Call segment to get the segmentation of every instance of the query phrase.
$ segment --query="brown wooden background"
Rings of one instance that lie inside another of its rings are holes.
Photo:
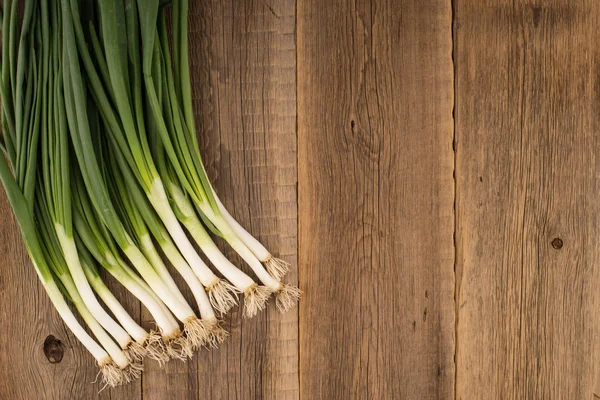
[[[237,310],[226,319],[232,337],[218,350],[201,352],[189,363],[171,362],[164,370],[150,362],[140,383],[98,393],[93,360],[64,328],[35,277],[4,194],[0,200],[0,399],[600,399],[600,2],[591,0],[200,0],[191,2],[191,37],[194,96],[203,154],[211,176],[230,211],[257,237],[294,266],[288,280],[298,282],[305,293],[300,307],[283,316],[272,307],[252,320],[242,319]],[[125,304],[148,325],[148,315],[130,299]],[[112,285],[125,300],[124,290]]]

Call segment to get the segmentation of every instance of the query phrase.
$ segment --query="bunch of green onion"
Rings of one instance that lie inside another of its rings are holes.
[[[192,104],[187,35],[188,0],[161,1],[157,0],[25,0],[22,8],[17,0],[4,0],[2,11],[2,61],[1,70],[2,130],[0,176],[22,233],[28,253],[48,295],[68,327],[96,359],[105,385],[114,386],[132,381],[140,376],[145,356],[163,363],[173,358],[188,359],[198,348],[218,346],[227,336],[220,319],[243,297],[243,315],[250,318],[265,308],[272,294],[281,313],[291,309],[300,297],[300,289],[281,280],[289,265],[278,259],[237,223],[223,206],[209,180],[199,152]],[[156,331],[146,331],[128,313],[104,283],[103,274],[110,274],[149,310],[156,323]],[[220,251],[213,239],[225,241],[251,269],[257,281],[230,262]],[[160,254],[168,260],[192,292],[196,304],[188,305]],[[171,35],[167,29],[166,8],[170,8]],[[196,248],[205,254],[211,265],[206,265]]]

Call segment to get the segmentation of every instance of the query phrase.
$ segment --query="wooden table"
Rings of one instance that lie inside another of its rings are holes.
[[[273,306],[253,319],[243,319],[237,309],[226,318],[231,337],[218,350],[202,351],[189,363],[171,362],[164,369],[149,361],[141,382],[99,393],[93,359],[66,330],[37,281],[4,194],[0,198],[0,344],[0,399],[525,399],[600,399],[600,3],[594,0],[332,0],[198,0],[191,4],[190,38],[194,101],[203,156],[220,195],[241,223],[294,267],[287,280],[299,283],[305,294],[299,307],[282,316]],[[132,314],[151,327],[148,313],[109,280]]]

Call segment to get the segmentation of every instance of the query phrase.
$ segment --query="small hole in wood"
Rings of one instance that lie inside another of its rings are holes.
[[[563,247],[563,243],[564,244],[562,239],[557,237],[552,240],[551,244],[554,249],[559,250]]]
[[[64,353],[64,347],[61,341],[53,336],[54,335],[50,335],[45,339],[43,347],[44,353],[46,357],[50,363],[59,363],[62,361]]]

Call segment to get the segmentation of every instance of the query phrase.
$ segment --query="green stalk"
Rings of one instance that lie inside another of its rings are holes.
[[[226,312],[236,300],[230,292],[230,285],[220,279],[209,269],[196,252],[171,209],[164,187],[153,160],[146,136],[142,89],[142,72],[139,68],[140,61],[138,52],[139,42],[138,12],[135,3],[130,3],[123,14],[120,5],[108,0],[99,1],[106,64],[116,106],[116,115],[110,104],[94,66],[89,60],[89,52],[77,26],[76,32],[83,59],[83,63],[89,75],[94,97],[98,104],[101,114],[105,118],[109,133],[118,144],[150,203],[158,215],[176,244],[179,250],[202,283],[212,294],[213,298],[219,298],[218,304],[224,306],[219,311]],[[127,31],[128,50],[121,45],[118,33],[124,26]],[[132,69],[130,74],[124,74],[124,65],[127,59],[131,61]],[[74,11],[77,5],[72,0],[71,7]],[[148,11],[145,4],[141,13]]]
[[[168,273],[164,265],[152,243],[146,226],[150,228],[153,236],[166,256],[188,284],[197,302],[202,318],[208,320],[216,318],[207,294],[196,276],[178,250],[158,217],[148,202],[142,191],[136,183],[132,174],[124,160],[120,155],[117,148],[113,153],[116,157],[118,163],[113,163],[112,171],[115,184],[116,196],[120,197],[126,205],[127,214],[138,216],[142,220],[137,223],[145,228],[138,231],[138,239],[142,244],[142,248],[146,249],[147,255],[161,276]]]
[[[163,333],[167,336],[175,335],[179,329],[178,325],[169,311],[151,288],[132,271],[121,259],[117,249],[109,233],[104,230],[96,218],[88,197],[84,189],[80,178],[76,177],[74,183],[74,221],[78,238],[81,243],[78,247],[84,255],[87,251],[114,277],[143,303],[151,313]]]
[[[137,346],[132,346],[128,354],[128,358],[132,360],[141,361],[146,354],[144,347],[148,342],[150,334],[138,324],[124,308],[118,300],[112,293],[105,284],[98,270],[95,266],[91,254],[82,246],[78,245],[79,253],[81,257],[81,263],[87,279],[96,293],[130,335],[137,341]]]
[[[70,7],[66,2],[62,2],[64,29],[65,54],[66,64],[64,68],[65,95],[67,114],[73,145],[79,164],[84,182],[95,210],[111,232],[117,243],[147,282],[157,294],[181,321],[193,320],[195,316],[189,305],[183,304],[173,297],[168,289],[127,233],[112,203],[95,156],[86,108],[81,106],[87,104],[81,73],[79,69],[79,58]]]
[[[125,354],[114,342],[108,335],[96,319],[89,311],[79,292],[63,257],[60,243],[54,232],[53,225],[48,214],[47,207],[44,196],[38,196],[36,203],[36,214],[38,222],[38,227],[42,240],[43,247],[51,268],[55,276],[59,279],[66,290],[70,299],[74,304],[86,323],[103,346],[121,369],[126,369],[129,365],[129,360]]]
[[[42,209],[45,213],[46,207],[54,230],[70,275],[88,309],[92,311],[96,320],[111,334],[123,349],[127,349],[132,342],[128,333],[115,321],[110,317],[97,300],[82,268],[73,235],[70,178],[69,139],[66,127],[65,106],[61,94],[63,88],[59,79],[54,88],[55,94],[53,106],[54,116],[54,129],[49,129],[43,142],[42,157],[42,168],[45,172],[40,186],[46,186],[49,196],[43,196],[43,191],[39,194],[44,203]],[[65,33],[58,24],[53,30],[55,35],[59,37]],[[53,50],[56,54],[62,49],[57,46]],[[62,70],[55,73],[61,74]]]
[[[16,151],[14,141],[15,134],[14,109],[10,77],[11,64],[14,60],[10,51],[10,42],[11,34],[10,30],[11,0],[4,0],[3,7],[2,29],[3,33],[2,38],[2,82],[0,86],[2,98],[2,113],[3,127],[8,128],[3,131],[7,157],[12,165],[16,162]]]
[[[113,379],[118,369],[104,349],[89,336],[77,320],[65,301],[49,267],[41,245],[32,215],[29,211],[30,207],[12,175],[5,159],[0,156],[0,177],[17,221],[26,247],[38,276],[52,303],[65,323],[77,338],[95,358],[103,374],[103,381],[112,386],[119,383]]]
[[[35,62],[29,63],[27,55],[29,49],[30,29],[32,25],[34,2],[33,0],[27,0],[24,6],[24,13],[16,58],[17,62],[14,73],[13,88],[14,92],[16,132],[16,141],[21,143],[27,139],[27,133],[23,126],[26,123],[23,114],[26,107],[26,99],[23,99],[23,93],[26,75],[28,66],[34,67]],[[27,155],[26,150],[27,146],[18,146],[16,156],[16,162],[18,166],[22,166]],[[12,16],[16,19],[16,11]]]
[[[18,30],[19,30],[17,18],[18,18],[17,11],[18,1],[12,1],[9,13],[9,41],[8,45],[9,51],[9,72],[10,86],[12,89],[11,97],[14,105],[16,102],[17,68],[18,57],[17,56],[17,52]],[[15,134],[17,134],[17,130],[15,128]]]
[[[176,133],[172,138],[178,138],[180,148],[187,146],[190,155],[183,158],[192,161],[193,165],[188,166],[189,171],[193,169],[202,184],[203,194],[207,197],[208,202],[198,201],[198,195],[191,194],[199,213],[203,219],[208,219],[220,233],[223,237],[250,266],[262,282],[269,288],[277,293],[277,300],[278,308],[283,312],[288,310],[298,300],[300,293],[299,289],[291,285],[283,284],[280,279],[283,274],[287,272],[288,264],[273,257],[270,252],[235,221],[219,201],[209,181],[199,153],[197,139],[193,119],[193,111],[190,90],[191,86],[188,61],[187,24],[188,0],[173,0],[172,25],[177,32],[174,37],[175,73],[175,83],[169,85],[172,98],[171,103],[174,107],[181,103],[183,110],[173,110]],[[166,30],[163,22],[159,31],[163,45],[163,53],[167,61],[167,71],[170,70],[168,59],[169,55],[168,42],[166,38]],[[179,126],[177,120],[180,112],[186,122],[186,126]],[[174,88],[179,88],[179,97],[177,92]],[[171,74],[167,73],[167,79]]]

